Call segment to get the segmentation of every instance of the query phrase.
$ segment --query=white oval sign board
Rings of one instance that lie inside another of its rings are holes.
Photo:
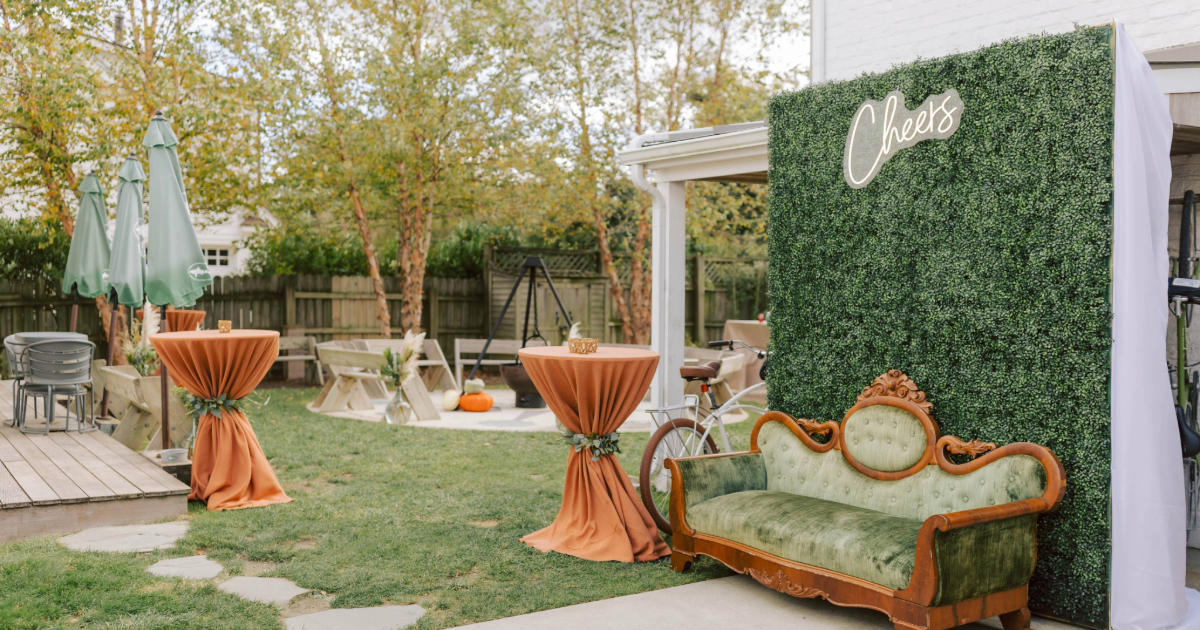
[[[883,102],[867,100],[856,111],[847,137],[844,154],[844,178],[851,188],[863,188],[871,182],[885,163],[900,150],[927,139],[945,139],[953,135],[959,126],[964,105],[955,88],[941,94],[930,96],[914,111],[907,110],[903,93],[899,91],[890,92]]]

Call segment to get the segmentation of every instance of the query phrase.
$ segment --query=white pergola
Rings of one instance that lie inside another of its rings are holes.
[[[652,197],[652,310],[651,347],[662,356],[651,389],[651,402],[654,407],[680,403],[684,382],[677,376],[684,363],[685,301],[685,244],[686,182],[691,181],[719,181],[749,183],[764,183],[768,182],[767,129],[765,121],[640,136],[620,154],[620,162],[630,166],[633,183]],[[646,177],[653,172],[653,185]]]

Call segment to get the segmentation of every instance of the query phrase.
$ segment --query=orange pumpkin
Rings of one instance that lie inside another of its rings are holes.
[[[494,403],[491,395],[485,392],[463,394],[459,399],[458,403],[461,410],[469,412],[484,412],[488,411],[492,408]]]

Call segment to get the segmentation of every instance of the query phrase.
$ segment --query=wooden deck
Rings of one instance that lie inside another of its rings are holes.
[[[11,383],[4,381],[0,383],[0,542],[42,535],[69,533],[92,527],[153,522],[186,513],[186,496],[190,488],[145,458],[99,431],[80,434],[74,430],[40,435],[25,434],[7,424],[13,416]]]

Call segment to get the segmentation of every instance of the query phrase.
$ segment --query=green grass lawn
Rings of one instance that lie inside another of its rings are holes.
[[[153,577],[144,568],[164,558],[204,553],[223,564],[229,575],[251,574],[286,578],[314,591],[310,601],[292,604],[300,610],[418,603],[428,611],[417,628],[442,628],[684,584],[730,574],[715,560],[700,560],[689,575],[670,572],[667,560],[642,564],[587,561],[551,552],[543,555],[517,539],[551,523],[559,508],[568,449],[556,435],[421,429],[318,416],[304,409],[316,389],[261,390],[255,398],[271,397],[266,408],[250,407],[251,421],[292,503],[248,510],[209,513],[199,504],[191,504],[189,534],[173,549],[141,554],[73,553],[47,537],[0,545],[0,629],[80,628],[250,629],[283,627],[276,609],[219,592],[215,587],[226,575],[208,583]],[[648,434],[623,434],[621,463],[635,475]],[[730,426],[730,432],[748,449],[751,421]]]

